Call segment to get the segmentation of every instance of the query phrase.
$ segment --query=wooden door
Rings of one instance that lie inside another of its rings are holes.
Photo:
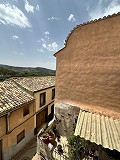
[[[2,160],[2,140],[0,140],[0,160]]]
[[[37,128],[40,127],[44,122],[45,124],[46,113],[46,109],[37,114],[36,119],[36,126]]]

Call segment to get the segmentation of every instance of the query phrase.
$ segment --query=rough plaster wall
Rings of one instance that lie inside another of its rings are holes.
[[[25,137],[21,142],[17,144],[16,142],[11,145],[9,149],[4,152],[3,151],[3,156],[4,160],[8,160],[19,151],[20,151],[20,149],[26,145],[34,136],[34,130],[33,129],[28,133],[27,133]]]
[[[31,103],[26,106],[30,105],[29,106],[29,114],[25,116],[23,116],[23,108],[24,106],[19,109],[18,109],[13,112],[12,111],[9,117],[9,122],[10,128],[9,129],[11,130],[18,126],[29,118],[34,114],[34,103]]]
[[[56,101],[65,101],[75,105],[79,106],[84,109],[108,115],[111,115],[117,118],[120,117],[120,16],[115,16],[117,17],[110,18],[80,27],[76,29],[71,35],[67,43],[67,47],[61,51],[56,55],[57,59],[56,87]]]
[[[61,121],[62,122],[60,122],[57,124],[56,125],[58,133],[62,136],[65,137],[69,136],[73,131],[73,125],[75,124],[75,120],[76,116],[78,116],[80,108],[73,106],[72,106],[69,104],[64,103],[60,102],[57,102],[55,105],[55,115],[57,118],[57,119]]]
[[[14,155],[27,143],[34,137],[34,117],[31,117],[31,118],[21,125],[15,129],[3,139],[3,156],[5,160],[8,160],[9,159]],[[25,138],[17,144],[17,135],[23,131],[24,129],[25,131]]]
[[[4,117],[0,117],[0,140],[2,136],[6,134],[6,116],[2,116]]]
[[[37,155],[41,155],[42,152],[42,156],[43,154],[46,159],[47,160],[51,160],[52,158],[52,153],[49,149],[47,145],[48,144],[46,144],[41,140],[39,139],[41,138],[37,138]]]
[[[44,107],[53,101],[52,98],[52,89],[56,88],[54,87],[50,87],[52,88],[47,89],[37,92],[34,93],[34,95],[36,103],[36,112],[37,112],[41,109],[40,106],[40,94],[46,92],[46,101],[45,105],[41,106]]]

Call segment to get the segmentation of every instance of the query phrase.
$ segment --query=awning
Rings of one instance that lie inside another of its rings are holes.
[[[113,119],[112,117],[108,117],[103,115],[101,115],[94,113],[84,111],[80,110],[75,131],[75,135],[79,135],[81,137],[87,139],[85,140],[90,140],[91,142],[95,142],[96,144],[101,145],[105,148],[108,148],[112,150],[115,149],[120,152],[120,119]]]

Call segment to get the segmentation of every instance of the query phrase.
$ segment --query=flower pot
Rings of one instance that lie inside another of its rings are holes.
[[[50,134],[49,137],[49,143],[54,144],[55,140],[55,135],[54,134]]]
[[[49,142],[49,135],[47,134],[43,134],[42,137],[43,142],[46,144],[50,143]]]
[[[43,139],[42,139],[45,144],[48,144],[49,142],[49,137],[44,138],[43,136]]]

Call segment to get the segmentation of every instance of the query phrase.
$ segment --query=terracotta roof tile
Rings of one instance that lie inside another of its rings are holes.
[[[0,83],[0,115],[1,115],[7,112],[15,109],[19,107],[24,104],[29,103],[29,102],[34,100],[34,98],[26,92],[24,91],[19,87],[11,80],[7,80],[5,81]]]
[[[21,86],[29,91],[34,92],[45,89],[50,87],[55,86],[55,76],[46,76],[44,77],[25,77],[13,78],[14,81]]]

